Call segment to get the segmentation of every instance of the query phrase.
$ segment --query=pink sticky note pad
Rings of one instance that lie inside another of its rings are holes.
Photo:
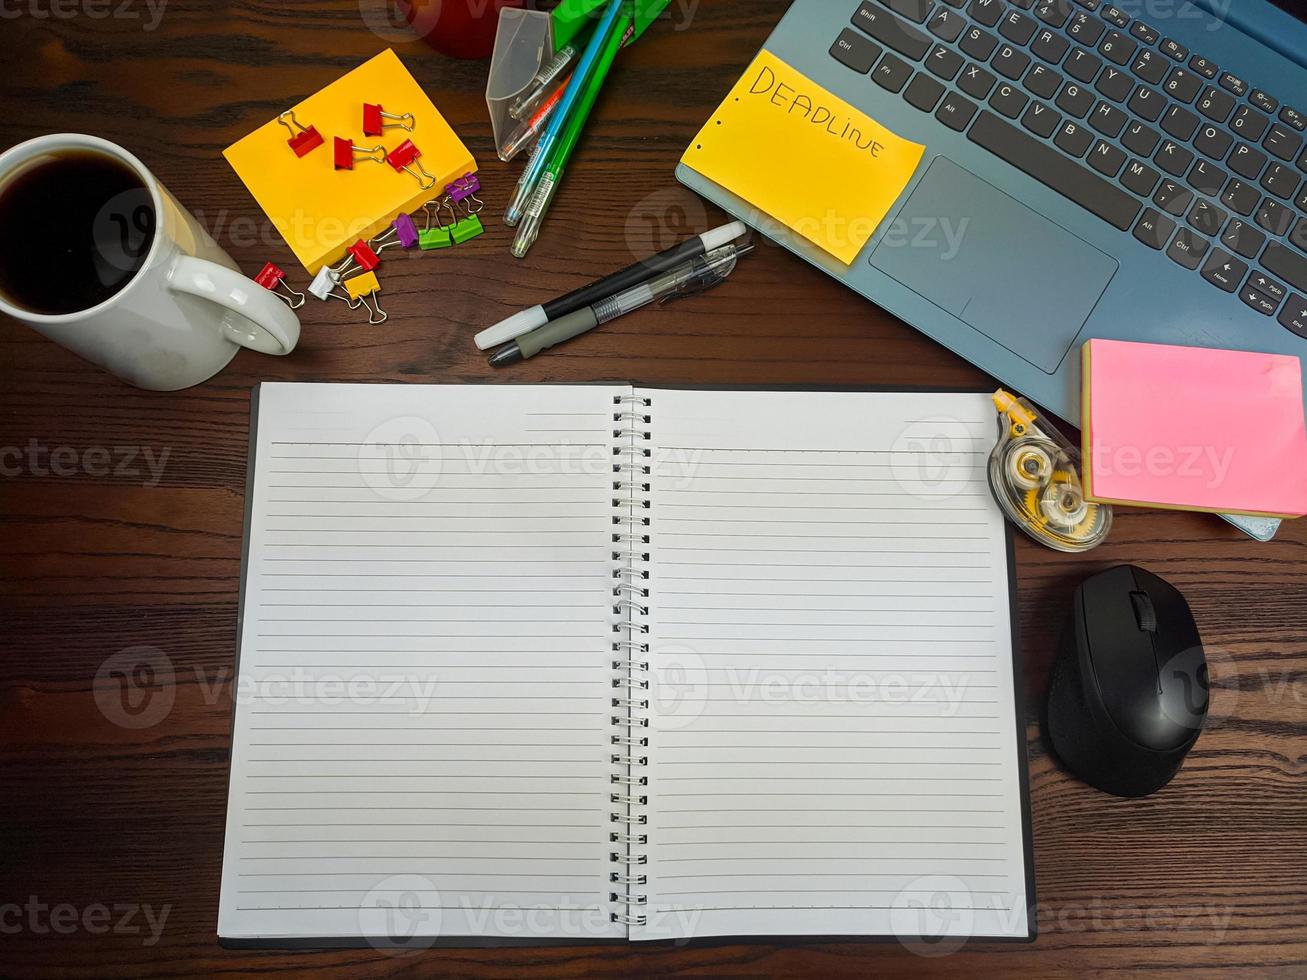
[[[1097,501],[1224,513],[1290,517],[1307,515],[1307,440],[1300,359],[1289,356],[1092,339],[1084,348],[1084,458],[1087,492]]]

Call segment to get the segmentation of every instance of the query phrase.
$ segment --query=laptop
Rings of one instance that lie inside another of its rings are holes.
[[[1063,419],[1080,424],[1080,346],[1091,337],[1307,355],[1307,12],[1293,0],[795,0],[763,47],[893,131],[927,147],[922,163],[890,214],[850,267],[843,264],[683,164],[676,174],[683,183]],[[1276,522],[1231,518],[1256,538],[1273,536]]]

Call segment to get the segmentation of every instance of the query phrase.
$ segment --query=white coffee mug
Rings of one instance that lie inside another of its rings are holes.
[[[31,140],[0,154],[0,189],[28,168],[70,152],[91,152],[111,157],[132,170],[143,183],[155,213],[154,232],[145,260],[132,279],[116,293],[89,309],[58,315],[36,313],[18,307],[0,294],[0,310],[135,386],[168,392],[201,383],[221,371],[243,346],[272,356],[289,354],[299,341],[300,327],[297,317],[280,298],[239,273],[237,265],[134,155],[113,143],[87,135],[57,134]],[[21,229],[5,229],[2,234],[22,234]]]

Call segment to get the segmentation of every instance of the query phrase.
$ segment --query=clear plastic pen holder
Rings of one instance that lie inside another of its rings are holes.
[[[504,8],[501,12],[497,36],[487,86],[486,95],[497,151],[502,152],[510,136],[522,125],[522,121],[514,119],[509,114],[510,107],[531,84],[537,74],[554,56],[552,16],[548,13],[514,8]]]

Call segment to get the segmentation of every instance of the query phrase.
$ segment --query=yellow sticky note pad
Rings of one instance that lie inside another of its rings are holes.
[[[308,272],[315,273],[324,265],[344,257],[344,248],[360,239],[369,239],[384,229],[400,214],[416,211],[426,202],[444,193],[444,185],[476,169],[476,161],[392,50],[387,50],[292,108],[300,125],[315,127],[325,142],[301,158],[286,144],[292,134],[274,119],[225,150],[224,155]],[[332,139],[342,137],[365,149],[381,144],[388,153],[406,139],[412,141],[422,153],[417,163],[436,178],[435,186],[424,190],[412,174],[398,172],[387,163],[357,161],[353,170],[335,170]],[[414,115],[413,132],[388,128],[381,137],[368,137],[363,134],[363,103],[380,104],[387,113]]]
[[[851,264],[904,189],[920,163],[925,147],[901,138],[766,50],[761,52],[681,158],[686,166],[734,193],[847,264]]]

